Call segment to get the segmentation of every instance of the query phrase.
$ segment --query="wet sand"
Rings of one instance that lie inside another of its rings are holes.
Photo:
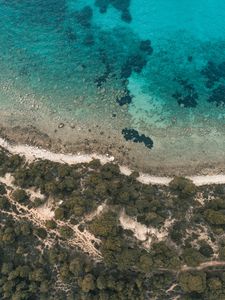
[[[186,160],[182,161],[177,156],[177,160],[169,161],[161,160],[160,154],[144,148],[142,145],[129,142],[125,142],[115,136],[109,144],[103,135],[98,136],[97,133],[92,135],[88,130],[77,130],[77,128],[68,128],[69,124],[65,124],[62,128],[57,128],[55,132],[51,136],[41,131],[34,127],[5,127],[1,126],[0,136],[16,147],[18,153],[23,154],[23,145],[28,146],[34,146],[33,150],[37,157],[38,153],[46,150],[54,153],[60,160],[60,155],[65,154],[78,156],[84,160],[89,161],[91,157],[111,160],[118,163],[122,166],[126,166],[124,173],[130,172],[129,169],[140,171],[142,178],[142,182],[149,183],[149,177],[151,182],[159,183],[157,178],[160,176],[167,177],[172,177],[176,175],[189,176],[204,176],[202,177],[193,177],[197,184],[206,183],[223,182],[224,178],[219,176],[212,177],[215,175],[220,175],[225,174],[224,162],[224,158],[220,157],[221,161],[208,162],[201,160],[199,162],[195,156],[191,162]],[[207,181],[205,175],[210,175],[209,181]],[[39,158],[45,158],[40,155]],[[63,157],[61,162],[64,162]],[[146,178],[146,173],[148,174]]]

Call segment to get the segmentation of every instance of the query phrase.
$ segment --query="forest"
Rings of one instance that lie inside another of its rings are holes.
[[[129,176],[122,175],[118,165],[111,163],[102,164],[97,159],[87,163],[71,165],[50,162],[46,160],[26,161],[24,157],[13,155],[1,148],[0,153],[0,299],[21,300],[25,299],[58,300],[64,299],[73,300],[113,300],[182,299],[186,300],[199,299],[225,300],[225,185],[195,186],[190,180],[180,177],[175,177],[168,186],[146,185],[137,181],[138,173],[134,172]]]

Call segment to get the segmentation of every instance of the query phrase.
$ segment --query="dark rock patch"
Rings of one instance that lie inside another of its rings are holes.
[[[65,34],[69,42],[74,42],[78,39],[77,38],[76,34],[71,27],[69,27],[65,30]]]
[[[196,107],[198,103],[197,102],[198,98],[198,94],[193,84],[189,83],[187,80],[179,79],[175,78],[175,82],[176,81],[181,85],[182,89],[182,91],[177,91],[171,96],[176,99],[178,104],[186,108]]]
[[[145,146],[150,149],[153,147],[153,140],[149,137],[148,137],[143,134],[139,134],[139,132],[138,131],[134,129],[124,128],[122,131],[122,133],[126,141],[132,141],[136,143],[144,143]]]
[[[217,83],[220,79],[225,79],[225,62],[223,62],[219,64],[217,64],[211,61],[208,61],[207,65],[202,69],[201,74],[207,79],[206,83],[206,87],[208,88],[212,88],[216,82]]]
[[[119,105],[122,106],[126,104],[130,104],[132,101],[133,96],[130,95],[129,90],[126,95],[121,97],[122,98],[117,98],[117,100],[116,100]]]
[[[137,54],[137,55],[130,56],[122,67],[121,70],[121,78],[127,79],[128,78],[131,76],[132,72],[133,71],[137,73],[141,73],[142,69],[146,66],[147,62],[147,60],[141,55]]]
[[[121,18],[124,22],[128,22],[128,23],[132,21],[132,17],[129,10],[130,2],[130,0],[96,0],[95,3],[96,6],[99,7],[99,11],[102,13],[106,13],[109,5],[111,5],[115,8],[121,12]]]
[[[149,40],[144,40],[140,42],[140,50],[147,53],[149,55],[151,55],[153,53],[153,49],[151,45],[151,41]]]
[[[188,56],[187,60],[189,60],[187,61],[191,63],[193,61],[193,57],[192,56]]]
[[[107,80],[110,74],[113,71],[111,66],[109,62],[108,61],[106,53],[102,50],[100,50],[100,59],[105,66],[105,72],[100,76],[95,79],[95,84],[96,82],[97,87],[101,87]]]
[[[108,78],[109,72],[106,70],[104,74],[96,78],[94,82],[96,83],[97,87],[101,87],[107,80]]]
[[[213,90],[211,95],[208,100],[208,102],[212,102],[216,104],[216,106],[225,105],[225,85],[220,84],[218,87]]]
[[[96,0],[95,3],[95,4],[99,9],[100,13],[106,13],[108,8],[108,6],[110,2],[109,0]]]
[[[90,46],[94,45],[95,43],[94,37],[93,34],[90,33],[86,35],[83,41],[83,43],[84,45],[89,47]]]
[[[132,17],[129,11],[130,10],[124,10],[122,13],[121,18],[124,22],[129,23],[132,21]]]
[[[111,69],[109,64],[106,64],[105,68],[106,67],[105,73],[104,71],[103,75],[100,76],[95,79],[95,84],[96,82],[97,87],[101,87],[107,80],[111,72]]]
[[[86,27],[90,27],[92,18],[93,16],[93,12],[91,7],[89,6],[85,6],[84,8],[79,11],[75,12],[75,14],[74,15],[76,20],[81,26]]]

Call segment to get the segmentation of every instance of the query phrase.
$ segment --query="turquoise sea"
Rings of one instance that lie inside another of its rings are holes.
[[[30,124],[35,123],[35,114],[48,119],[49,125],[54,119],[67,124],[99,124],[110,134],[110,130],[126,144],[137,144],[139,153],[146,151],[165,160],[165,149],[170,152],[169,159],[186,156],[191,158],[190,151],[197,153],[204,159],[212,157],[213,153],[221,158],[224,152],[225,106],[225,2],[220,0],[65,0],[0,0],[0,103],[1,113],[12,121],[12,111],[14,117]]]

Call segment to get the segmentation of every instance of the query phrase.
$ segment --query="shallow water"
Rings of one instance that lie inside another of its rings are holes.
[[[123,139],[122,130],[128,128],[138,131],[142,139],[132,137],[130,143],[144,141],[143,136],[153,139],[153,148],[147,151],[166,148],[162,139],[173,137],[175,148],[177,136],[184,138],[181,145],[185,145],[185,136],[193,136],[190,147],[197,150],[202,148],[199,143],[198,134],[208,142],[208,133],[216,132],[214,145],[223,152],[225,99],[225,2],[221,0],[196,1],[156,0],[66,0],[30,1],[0,0],[0,88],[1,109],[11,111],[24,122],[26,115],[38,114],[48,118],[47,111],[69,122],[104,124],[109,132],[111,127]],[[205,155],[211,156],[213,149],[212,144]],[[173,157],[173,146],[170,150],[169,158]],[[185,155],[184,146],[180,151],[180,155]],[[145,149],[145,142],[139,145]]]

